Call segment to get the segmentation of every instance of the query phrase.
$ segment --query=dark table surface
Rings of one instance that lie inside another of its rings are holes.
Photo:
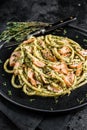
[[[5,1],[7,0],[1,0],[0,3],[0,26],[4,26],[4,22],[5,23],[9,21],[38,21],[49,22],[53,22],[57,20],[71,16],[76,16],[78,20],[77,19],[76,25],[81,27],[87,29],[87,1],[85,0],[40,0],[11,0]],[[58,113],[50,115],[39,113],[37,114],[31,111],[25,112],[24,112],[15,106],[11,104],[1,97],[0,98],[0,130],[25,130],[87,130],[87,106],[86,106],[79,110],[61,114]]]

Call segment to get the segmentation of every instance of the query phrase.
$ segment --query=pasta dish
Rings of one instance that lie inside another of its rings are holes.
[[[59,36],[48,34],[50,35],[36,37],[32,37],[25,41],[20,44],[12,53],[9,59],[8,58],[4,64],[4,69],[7,73],[11,73],[12,77],[11,82],[13,87],[22,89],[24,93],[30,96],[31,95],[45,96],[48,97],[64,95],[68,93],[69,95],[72,90],[73,90],[87,83],[87,50],[83,49],[78,43],[66,37]]]

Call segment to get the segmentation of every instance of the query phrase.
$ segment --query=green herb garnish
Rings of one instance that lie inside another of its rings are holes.
[[[8,95],[11,96],[12,96],[12,94],[11,90],[8,90]]]
[[[83,39],[83,42],[87,42],[87,39]]]
[[[0,58],[0,63],[1,65],[2,61]]]
[[[84,102],[84,98],[81,99],[81,100],[77,98],[78,103],[81,104]]]
[[[87,97],[87,92],[85,96]]]
[[[36,99],[29,99],[30,102],[34,101]]]
[[[21,42],[26,39],[30,32],[31,33],[33,31],[35,31],[46,26],[48,26],[48,23],[38,22],[8,22],[7,25],[7,29],[6,27],[5,32],[4,30],[0,36],[0,41],[6,41],[7,43],[11,41],[12,40],[16,42]]]
[[[11,50],[12,48],[13,47],[9,47],[8,50]]]
[[[53,108],[51,106],[50,110],[53,111]]]
[[[57,104],[58,103],[58,99],[55,99],[55,103]]]
[[[2,85],[5,86],[8,84],[5,82],[3,82]]]
[[[79,38],[78,34],[77,36],[76,34],[76,38]]]
[[[67,33],[66,29],[64,29],[63,34],[65,35]]]
[[[2,74],[2,76],[5,76],[5,74]]]
[[[56,97],[54,98],[56,105],[58,102],[58,97]]]

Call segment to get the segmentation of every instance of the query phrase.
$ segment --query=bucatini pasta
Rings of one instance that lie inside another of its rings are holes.
[[[4,70],[8,73],[13,73],[11,81],[13,87],[18,88],[22,88],[23,92],[28,95],[33,95],[44,96],[48,97],[64,95],[68,93],[69,95],[72,90],[73,90],[81,86],[86,83],[87,83],[87,77],[86,79],[87,73],[87,50],[85,50],[76,42],[66,37],[63,37],[49,34],[49,35],[37,37],[32,37],[27,40],[23,42],[14,50],[9,59],[8,58],[4,64]],[[9,71],[8,66],[12,67],[12,71],[11,68]],[[18,78],[19,83],[15,82]]]

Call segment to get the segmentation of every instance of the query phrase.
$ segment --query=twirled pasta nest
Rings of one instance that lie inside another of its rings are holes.
[[[45,35],[47,36],[33,37],[32,37],[22,43],[14,50],[9,59],[8,58],[4,64],[4,67],[5,71],[9,73],[13,73],[11,81],[13,87],[18,88],[22,88],[23,92],[28,95],[31,96],[29,95],[47,96],[47,97],[63,95],[67,93],[70,94],[71,91],[81,86],[86,83],[87,83],[86,74],[87,76],[87,50],[84,50],[79,44],[72,40],[66,37],[62,37],[53,35]],[[10,70],[8,69],[8,65],[14,69]],[[18,79],[19,83],[19,84],[16,83],[16,79]]]

